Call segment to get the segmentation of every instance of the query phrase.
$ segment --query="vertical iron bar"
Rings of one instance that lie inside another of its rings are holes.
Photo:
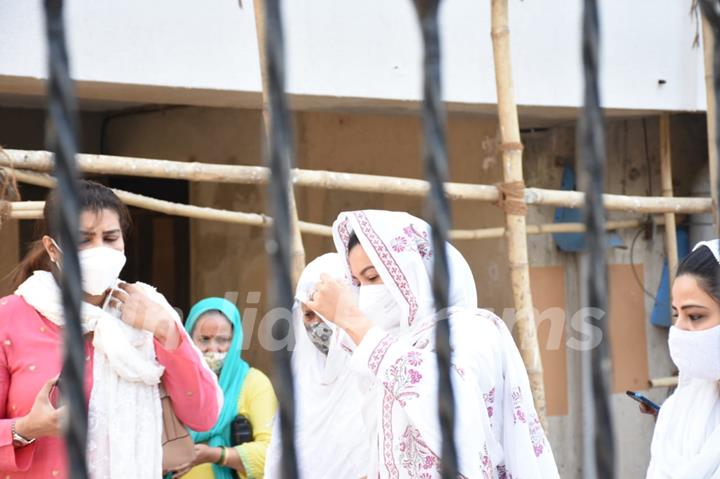
[[[60,201],[60,214],[52,220],[52,230],[63,250],[63,265],[60,277],[64,317],[65,321],[62,375],[62,393],[68,408],[69,419],[63,431],[66,443],[70,478],[83,479],[88,477],[86,461],[87,415],[84,387],[84,362],[85,350],[80,318],[82,296],[81,275],[78,258],[79,212],[77,197],[78,188],[77,183],[78,173],[75,156],[77,151],[78,121],[73,82],[70,77],[68,56],[64,29],[62,0],[45,0],[44,6],[48,52],[48,72],[47,93],[48,113],[46,125],[46,141],[48,150],[54,152],[54,174],[57,180],[57,191]]]
[[[292,134],[291,120],[285,90],[285,61],[284,40],[280,4],[280,0],[265,0],[263,4],[265,23],[265,50],[267,57],[268,107],[269,114],[267,156],[271,176],[268,189],[271,213],[274,218],[269,236],[266,241],[266,248],[271,257],[272,273],[270,287],[273,292],[273,306],[290,313],[293,305],[292,274],[290,198],[288,188],[290,167],[293,161]],[[278,397],[282,451],[282,478],[293,479],[298,477],[294,436],[295,417],[293,379],[288,348],[281,348],[273,353],[275,385]],[[276,338],[286,338],[290,332],[290,317],[287,323],[277,322],[272,333]]]
[[[604,208],[602,195],[604,187],[605,161],[604,129],[599,90],[599,51],[600,39],[597,0],[584,0],[582,40],[582,48],[584,75],[584,106],[580,123],[580,139],[581,155],[585,170],[586,203],[585,208],[589,262],[588,275],[588,306],[606,312],[608,307],[607,290],[606,237],[604,226]],[[608,318],[606,314],[595,322],[601,333],[601,343],[591,351],[591,364],[592,390],[595,408],[594,423],[594,468],[598,478],[609,479],[615,478],[615,462],[614,441],[609,398],[610,361],[609,357]]]
[[[457,452],[454,441],[455,404],[450,372],[451,364],[450,327],[447,312],[449,300],[449,270],[446,246],[451,219],[450,206],[444,191],[444,184],[448,175],[448,164],[445,129],[445,119],[441,91],[441,66],[438,12],[440,0],[414,0],[421,28],[424,47],[422,121],[424,137],[424,151],[423,155],[425,175],[430,185],[430,190],[425,205],[428,218],[432,231],[432,241],[434,253],[432,287],[436,313],[438,320],[436,324],[436,353],[438,368],[438,412],[442,438],[441,473],[443,478],[456,478],[458,474]]]

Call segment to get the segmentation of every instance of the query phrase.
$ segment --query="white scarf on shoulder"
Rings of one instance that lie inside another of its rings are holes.
[[[434,414],[410,418],[410,411],[437,411],[437,371],[433,362],[422,363],[418,359],[422,353],[434,360],[434,330],[436,319],[431,282],[435,252],[431,240],[431,228],[425,221],[403,212],[365,210],[341,213],[333,225],[333,236],[338,253],[345,259],[348,255],[347,246],[352,233],[356,235],[366,254],[403,311],[399,325],[391,333],[410,353],[400,357],[368,394],[368,407],[362,410],[372,438],[368,477],[388,479],[440,478],[439,457],[441,438],[439,422]],[[455,434],[460,477],[480,478],[558,479],[559,475],[550,444],[538,419],[525,366],[510,332],[501,319],[486,311],[477,309],[477,292],[471,269],[461,253],[446,242],[450,279],[448,318],[451,324],[456,415]],[[381,343],[375,350],[381,359],[387,350]]]
[[[158,388],[164,369],[156,359],[152,333],[131,327],[104,309],[83,302],[81,316],[82,328],[85,333],[94,333],[93,386],[89,402],[87,459],[90,475],[93,479],[158,479],[162,472],[162,412]],[[65,326],[60,290],[52,274],[46,271],[36,271],[15,292],[47,319],[60,327]],[[149,285],[138,283],[150,299],[165,306],[176,315],[166,300]]]
[[[651,448],[651,460],[647,475],[647,479],[720,479],[720,386],[718,382],[699,379],[682,380],[676,391],[662,404],[653,436]]]

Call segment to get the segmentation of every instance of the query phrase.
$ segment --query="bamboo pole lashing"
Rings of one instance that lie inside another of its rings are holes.
[[[192,181],[262,185],[267,183],[267,168],[256,166],[212,164],[102,155],[79,154],[78,159],[79,168],[85,173],[136,176]],[[424,196],[428,190],[427,181],[416,179],[364,174],[311,170],[293,169],[292,176],[294,185],[298,186],[369,193],[396,194],[410,196]],[[684,197],[646,197],[610,194],[604,194],[604,205],[607,210],[641,213],[660,213],[693,214],[712,211],[712,200],[708,198]],[[584,192],[525,187],[524,200],[527,205],[580,208],[584,206]],[[52,161],[50,153],[43,151],[5,150],[7,157],[0,155],[0,166],[47,172],[52,171]],[[501,198],[497,186],[449,182],[445,184],[449,199],[489,202],[496,202]]]
[[[669,198],[673,198],[672,169],[671,142],[671,131],[670,118],[669,114],[665,113],[660,116],[660,152],[662,195]],[[668,260],[668,268],[670,284],[671,285],[677,270],[678,262],[677,239],[675,213],[665,213],[664,217],[665,221],[665,239],[666,253]]]
[[[533,309],[529,275],[525,207],[524,196],[509,198],[512,208],[506,208],[506,234],[513,296],[516,313],[516,323],[519,348],[528,373],[532,392],[539,419],[547,431],[545,390],[542,364]],[[522,147],[517,109],[514,97],[508,22],[508,0],[491,0],[491,27],[498,107],[504,181],[506,185],[517,185],[524,189],[522,165]]]

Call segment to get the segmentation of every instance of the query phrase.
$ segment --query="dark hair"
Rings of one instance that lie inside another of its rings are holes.
[[[693,275],[701,288],[716,301],[720,304],[720,279],[718,276],[720,273],[720,265],[717,259],[709,247],[699,247],[688,255],[679,266],[677,272],[677,277],[684,275]]]
[[[42,237],[46,235],[54,236],[50,219],[59,215],[59,195],[56,189],[47,195],[43,213],[43,219],[39,220],[37,225],[38,239],[33,243],[25,256],[13,272],[13,283],[15,289],[37,270],[51,271],[51,263],[42,243]],[[131,226],[131,217],[127,208],[113,191],[107,187],[93,181],[81,180],[78,185],[78,205],[81,212],[91,212],[98,213],[106,209],[114,211],[118,216],[123,237],[127,237]]]
[[[347,252],[349,253],[355,246],[360,245],[360,242],[358,236],[353,231],[350,236],[347,246]]]

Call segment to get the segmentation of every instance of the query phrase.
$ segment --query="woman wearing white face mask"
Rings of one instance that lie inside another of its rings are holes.
[[[124,236],[129,226],[129,212],[112,191],[97,183],[81,181],[78,193],[80,212],[80,258],[84,295],[81,314],[86,350],[85,384],[89,418],[88,443],[88,464],[91,477],[117,479],[128,477],[154,479],[160,478],[162,461],[162,414],[158,387],[162,383],[170,396],[178,418],[190,427],[200,430],[211,429],[217,418],[223,400],[214,375],[204,364],[201,355],[183,329],[178,316],[163,297],[148,285],[122,283],[112,296],[108,292],[116,284],[124,262]],[[37,242],[17,269],[15,294],[0,300],[0,472],[14,478],[67,477],[65,450],[59,427],[65,408],[55,409],[50,394],[61,371],[63,310],[56,278],[62,267],[62,251],[47,229],[41,239]],[[58,214],[58,197],[53,191],[47,199],[44,212],[45,223]]]
[[[307,478],[330,478],[357,479],[366,475],[369,452],[368,434],[360,413],[363,405],[357,377],[350,368],[350,354],[355,345],[344,332],[333,325],[329,325],[306,305],[323,272],[349,286],[350,280],[344,260],[337,253],[328,253],[317,258],[308,264],[298,281],[293,312],[293,324],[295,339],[292,362],[296,394],[296,409],[295,440],[300,477]],[[266,479],[281,479],[281,449],[279,428],[276,420],[275,428],[268,453],[265,474]]]
[[[441,437],[437,419],[437,370],[434,346],[434,327],[436,320],[431,285],[433,251],[427,223],[406,213],[382,211],[357,211],[340,215],[333,226],[335,244],[340,254],[347,258],[353,279],[360,287],[358,305],[345,286],[327,276],[323,277],[309,306],[345,330],[357,345],[352,357],[352,367],[370,383],[364,394],[370,404],[363,412],[370,431],[371,457],[368,478],[440,478],[440,455]],[[453,352],[451,374],[456,402],[455,443],[457,449],[460,477],[475,478],[559,478],[551,449],[535,412],[526,371],[514,342],[504,323],[490,312],[477,309],[474,282],[467,264],[457,250],[447,244],[450,267],[450,308],[443,316],[450,320]]]
[[[671,357],[679,370],[679,384],[677,389],[663,404],[659,413],[651,447],[651,460],[647,475],[648,479],[720,479],[720,277],[720,255],[718,240],[699,243],[680,265],[672,289],[672,307],[676,320],[669,333],[669,348]]]
[[[267,447],[270,441],[273,417],[277,407],[277,401],[272,385],[266,375],[259,370],[251,367],[241,356],[243,345],[243,330],[239,311],[233,303],[223,298],[212,297],[201,300],[192,307],[185,324],[186,329],[202,353],[207,364],[219,377],[225,400],[219,420],[211,430],[206,432],[191,431],[197,455],[194,462],[180,467],[174,471],[173,478],[204,479],[262,478]]]

